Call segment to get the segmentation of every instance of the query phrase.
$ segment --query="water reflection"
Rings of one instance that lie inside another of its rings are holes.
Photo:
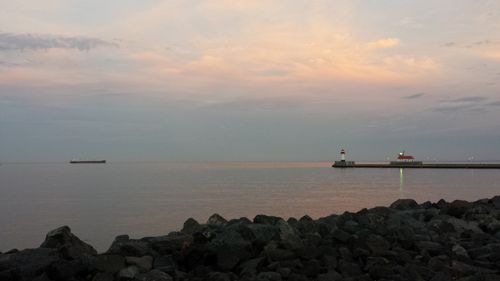
[[[404,193],[404,168],[400,168],[400,197],[403,197]]]

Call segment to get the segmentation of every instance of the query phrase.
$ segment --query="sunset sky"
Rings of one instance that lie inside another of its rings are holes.
[[[419,159],[462,160],[473,157],[477,160],[500,160],[500,0],[407,0],[263,1],[213,0],[208,1],[111,0],[107,1],[85,0],[0,1],[0,162],[19,161],[66,161],[72,158],[103,158],[112,161],[141,160],[170,161],[332,161],[343,146],[355,160],[385,160],[405,148]]]

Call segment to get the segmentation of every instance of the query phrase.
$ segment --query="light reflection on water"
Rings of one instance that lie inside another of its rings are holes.
[[[500,192],[500,170],[372,169],[332,169],[329,163],[310,162],[280,163],[113,163],[102,165],[38,164],[3,164],[0,168],[0,252],[14,247],[21,248],[39,246],[47,231],[63,224],[69,225],[77,235],[101,250],[105,250],[116,235],[126,233],[134,237],[161,235],[181,228],[184,221],[191,216],[202,222],[216,212],[227,218],[252,217],[261,213],[286,217],[298,217],[307,214],[315,218],[345,211],[356,211],[362,208],[389,204],[400,197],[413,198],[420,202],[443,198],[447,200],[462,199],[473,200],[493,196]]]

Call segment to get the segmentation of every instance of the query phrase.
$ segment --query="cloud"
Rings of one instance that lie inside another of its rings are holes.
[[[66,36],[56,35],[28,34],[0,33],[0,51],[22,50],[43,50],[56,48],[63,49],[77,49],[81,51],[87,51],[99,47],[118,47],[116,43],[105,41],[99,38]]]
[[[464,97],[450,100],[446,100],[442,102],[451,103],[476,103],[487,100],[488,99],[487,97],[479,96],[467,96],[469,97]]]
[[[494,101],[496,102],[492,102],[487,105],[491,106],[500,106],[500,101]]]
[[[483,102],[489,99],[483,96],[468,96],[454,99],[442,100],[439,103],[439,105],[433,108],[433,111],[440,112],[452,112],[464,110],[480,112],[484,112],[484,108],[482,102]]]
[[[416,93],[418,94],[413,94],[408,96],[402,97],[405,99],[416,99],[421,97],[425,95],[425,93]]]
[[[396,46],[400,44],[400,40],[397,38],[383,38],[385,39],[380,39],[376,41],[369,42],[368,45],[369,48],[377,49],[390,48]]]

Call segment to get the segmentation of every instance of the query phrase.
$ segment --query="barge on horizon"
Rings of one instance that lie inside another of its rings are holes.
[[[69,162],[71,164],[105,164],[106,162],[106,160],[78,160],[74,159]]]

